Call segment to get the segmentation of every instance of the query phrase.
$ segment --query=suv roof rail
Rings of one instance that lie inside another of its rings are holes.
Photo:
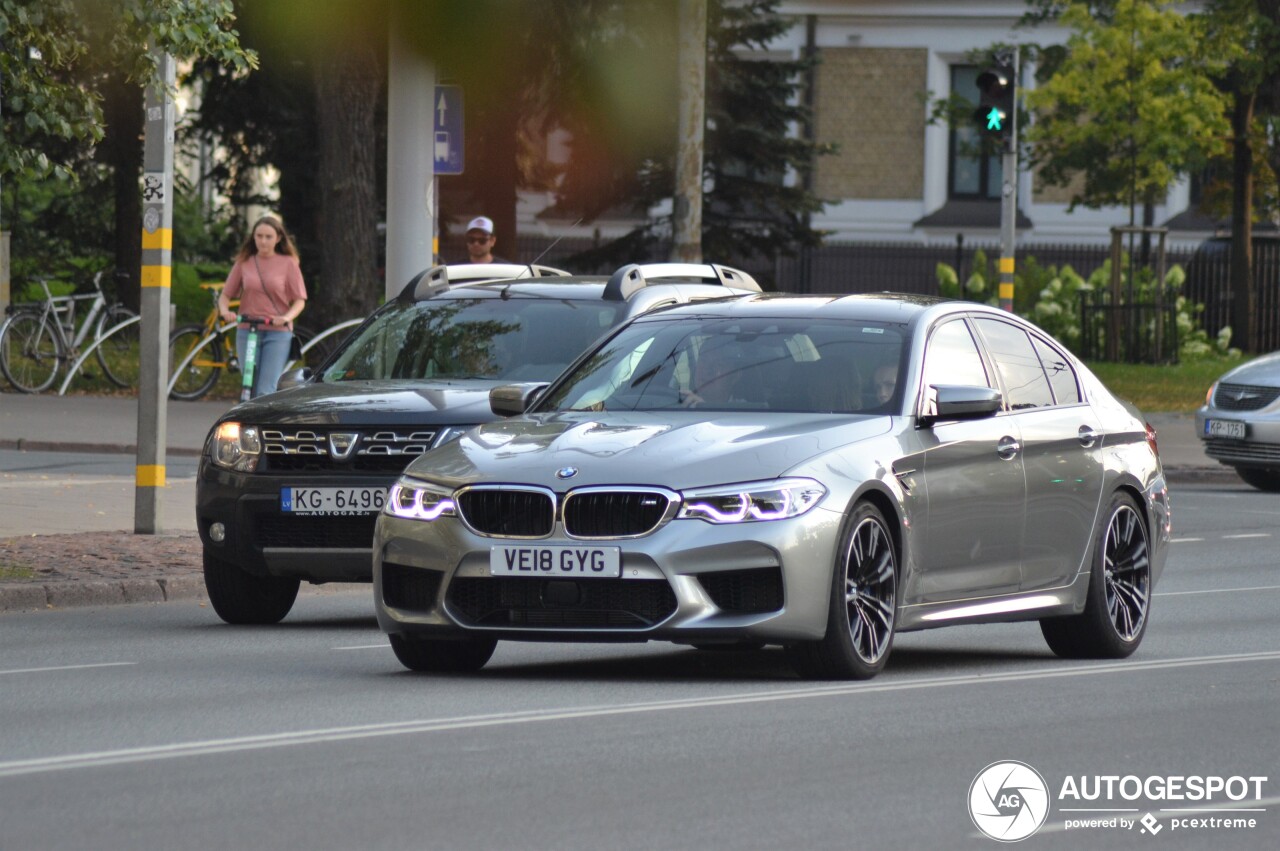
[[[607,300],[625,300],[649,283],[676,278],[684,281],[719,285],[758,292],[763,291],[752,276],[741,270],[717,264],[668,262],[645,264],[628,264],[615,271],[606,285],[603,297]]]
[[[435,265],[415,275],[402,290],[398,298],[402,301],[412,302],[431,297],[454,286],[487,281],[569,276],[569,272],[544,265],[495,263],[491,264],[456,264],[451,267],[445,264]]]

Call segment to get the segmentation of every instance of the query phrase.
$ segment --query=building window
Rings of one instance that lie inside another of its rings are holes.
[[[970,103],[971,107],[963,111],[962,118],[955,123],[950,132],[948,198],[969,200],[999,199],[1002,185],[1002,169],[1001,154],[990,150],[992,146],[978,132],[972,120],[965,120],[978,106],[979,92],[976,81],[981,69],[974,66],[958,66],[951,67],[951,92],[957,97]]]

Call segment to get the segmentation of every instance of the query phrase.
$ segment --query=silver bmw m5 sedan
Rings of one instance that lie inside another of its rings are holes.
[[[608,641],[664,640],[692,646],[782,644],[800,676],[823,679],[870,678],[884,668],[896,632],[991,621],[1037,621],[1051,651],[1065,657],[1123,658],[1138,648],[1149,623],[1153,589],[1167,557],[1171,511],[1153,429],[1046,334],[1012,315],[979,305],[904,295],[818,296],[763,294],[662,310],[634,320],[593,346],[551,384],[506,385],[490,392],[494,412],[511,415],[419,457],[402,474],[376,524],[373,585],[378,621],[402,664],[415,671],[468,671],[484,666],[499,640]]]

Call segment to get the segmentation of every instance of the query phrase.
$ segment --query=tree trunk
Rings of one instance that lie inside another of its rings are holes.
[[[498,95],[508,102],[494,105],[486,111],[483,133],[483,170],[479,176],[478,194],[483,208],[480,212],[494,220],[496,241],[494,252],[497,257],[510,262],[520,262],[517,240],[516,210],[517,200],[516,188],[519,183],[518,154],[518,124],[520,113],[519,87],[512,86]]]
[[[1253,153],[1250,136],[1255,96],[1253,92],[1236,92],[1233,96],[1233,105],[1231,114],[1233,163],[1232,219],[1230,277],[1232,296],[1232,315],[1233,343],[1246,352],[1256,352],[1258,347],[1252,255],[1253,165]]]
[[[377,225],[375,112],[380,89],[380,70],[374,49],[352,44],[344,50],[316,58],[314,77],[316,96],[319,152],[317,232],[320,254],[317,280],[309,281],[310,304],[302,323],[318,331],[340,321],[366,316],[380,303],[384,288],[377,275],[376,229]]]
[[[115,296],[136,312],[140,309],[142,250],[141,246],[142,210],[140,179],[143,162],[143,89],[116,73],[112,73],[106,86],[103,107],[106,127],[103,141],[99,148],[99,158],[112,168],[115,205],[114,230]]]

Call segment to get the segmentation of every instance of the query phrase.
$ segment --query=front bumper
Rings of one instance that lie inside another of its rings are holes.
[[[476,535],[454,518],[425,522],[380,515],[374,541],[374,598],[379,625],[386,633],[456,637],[475,634],[499,639],[601,642],[663,640],[685,643],[812,640],[825,635],[832,574],[842,515],[819,507],[801,516],[785,520],[717,526],[697,520],[673,520],[648,536],[632,539],[585,541],[561,536],[520,543],[553,546],[618,546],[621,550],[622,579],[561,579],[534,577],[492,577],[489,572],[490,547],[513,541]]]
[[[213,466],[207,456],[201,460],[197,482],[196,509],[198,531],[206,550],[250,573],[295,578],[313,582],[369,582],[372,576],[372,543],[377,514],[333,515],[290,515],[280,509],[280,492],[283,487],[390,487],[395,481],[395,475],[306,475],[238,473]],[[215,522],[223,524],[227,535],[221,543],[213,540],[208,531]]]
[[[1201,407],[1195,414],[1196,433],[1202,441],[1207,456],[1227,466],[1264,468],[1280,470],[1280,414],[1261,411],[1225,411],[1209,407]],[[1207,436],[1205,423],[1209,420],[1245,422],[1246,433],[1243,439]]]

